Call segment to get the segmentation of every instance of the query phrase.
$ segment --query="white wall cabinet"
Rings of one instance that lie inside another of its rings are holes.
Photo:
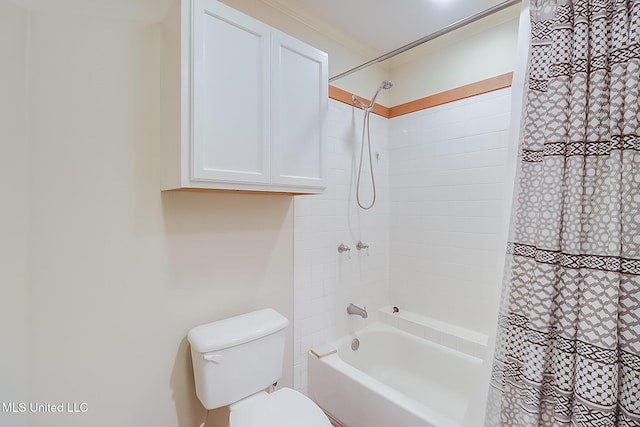
[[[326,127],[328,103],[328,62],[326,54],[269,26],[215,0],[181,0],[169,10],[162,29],[162,54],[163,190],[186,188],[312,193],[322,192],[326,185]]]

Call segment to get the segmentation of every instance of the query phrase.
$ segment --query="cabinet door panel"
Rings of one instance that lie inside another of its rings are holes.
[[[272,159],[272,181],[278,184],[321,188],[325,186],[325,175],[326,163],[325,152],[326,122],[328,94],[327,58],[325,54],[293,38],[278,32],[273,38],[272,69],[273,80],[272,111],[273,144]]]
[[[193,135],[191,180],[268,183],[270,178],[269,161],[270,128],[269,111],[270,28],[265,25],[213,0],[195,0],[193,16]]]

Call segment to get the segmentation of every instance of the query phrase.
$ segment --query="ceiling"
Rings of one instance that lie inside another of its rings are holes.
[[[484,11],[489,8],[504,2],[504,0],[261,0],[266,3],[317,28],[321,28],[326,32],[328,28],[344,37],[348,37],[381,53],[386,53],[437,31],[455,22]]]
[[[350,47],[367,56],[376,57],[433,33],[453,23],[505,2],[505,0],[231,0],[230,3],[241,3],[248,11],[259,2],[264,3]],[[134,19],[160,21],[173,0],[9,0],[29,8],[47,10],[70,10],[91,15],[124,16]]]

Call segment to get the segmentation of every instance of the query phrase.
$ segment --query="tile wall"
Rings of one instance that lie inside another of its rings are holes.
[[[377,197],[376,207],[366,212],[356,207],[355,188],[362,131],[362,111],[336,101],[330,100],[328,133],[330,156],[328,189],[323,195],[297,196],[294,201],[294,387],[305,393],[307,388],[307,353],[311,347],[333,340],[378,318],[385,319],[384,306],[399,306],[403,313],[414,313],[419,321],[427,319],[444,332],[437,335],[446,341],[449,335],[464,336],[455,331],[468,331],[474,343],[471,353],[480,357],[488,333],[492,333],[500,284],[507,213],[505,206],[510,177],[507,169],[511,89],[505,89],[388,120],[371,115],[371,129]],[[350,302],[368,307],[369,320],[346,315],[346,307]],[[336,249],[341,242],[351,247],[349,254],[339,254]],[[355,250],[358,239],[370,245],[368,252]],[[365,188],[370,184],[366,167],[362,179]],[[459,337],[444,345],[455,346],[464,340]],[[371,198],[365,189],[363,199]],[[421,334],[426,334],[430,328],[423,328]]]
[[[509,132],[511,104],[511,89],[504,89],[392,119],[390,123],[390,234],[391,238],[390,259],[391,304],[441,321],[487,334],[495,329],[495,317],[506,241],[506,229],[512,176],[507,164],[509,153]]]
[[[307,375],[307,354],[310,348],[331,340],[363,325],[363,319],[347,315],[346,308],[349,303],[367,307],[371,318],[377,317],[377,308],[388,303],[389,218],[388,137],[388,120],[375,115],[370,117],[370,131],[376,190],[376,202],[373,208],[365,211],[357,207],[355,200],[355,184],[360,154],[363,120],[363,111],[330,99],[328,128],[329,160],[328,189],[322,195],[296,196],[294,202],[294,387],[306,393]],[[361,182],[362,186],[361,200],[370,202],[372,193],[366,150]],[[342,243],[352,248],[349,252],[338,254],[337,247]],[[370,249],[358,251],[355,246],[359,240],[368,244]]]

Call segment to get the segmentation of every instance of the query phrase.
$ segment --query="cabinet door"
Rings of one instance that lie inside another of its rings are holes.
[[[192,19],[193,36],[192,123],[191,179],[195,181],[224,181],[230,183],[268,183],[270,179],[269,157],[270,147],[270,119],[269,110],[270,88],[269,74],[270,66],[270,27],[214,0],[194,0]]]
[[[273,89],[272,100],[272,180],[273,184],[320,189],[326,187],[326,127],[328,103],[328,62],[326,53],[320,51],[285,34],[274,31],[272,45],[272,85]]]

